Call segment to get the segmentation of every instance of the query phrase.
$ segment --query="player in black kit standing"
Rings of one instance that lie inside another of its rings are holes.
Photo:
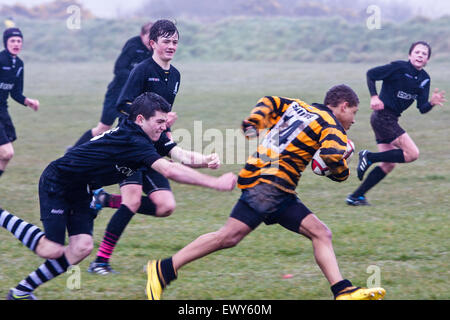
[[[145,60],[137,66],[131,73],[123,89],[117,102],[117,107],[119,111],[126,115],[129,113],[129,106],[134,100],[138,96],[144,92],[154,92],[165,98],[168,103],[173,106],[180,84],[180,73],[171,63],[178,46],[179,33],[175,25],[170,20],[157,20],[150,30],[150,45],[153,51],[152,57]]]
[[[149,171],[145,167],[120,183],[120,195],[114,194],[109,194],[102,190],[95,190],[93,204],[97,210],[103,207],[120,208],[123,203],[131,210],[127,214],[118,210],[112,217],[107,226],[95,260],[90,265],[88,271],[95,274],[104,275],[117,272],[110,267],[110,259],[117,244],[126,227],[136,212],[143,214],[161,217],[169,216],[175,209],[176,203],[168,180],[156,172]],[[130,105],[135,98],[145,92],[154,92],[161,96],[172,106],[180,85],[180,73],[171,63],[178,45],[179,33],[174,23],[168,20],[158,20],[151,26],[149,37],[153,55],[136,66],[131,73],[117,101],[117,108],[124,115],[128,115]],[[174,112],[169,112],[167,125],[169,129],[177,117]],[[207,162],[218,161],[217,154],[210,154]],[[165,133],[171,140],[171,131]]]
[[[103,105],[103,109],[100,121],[96,127],[85,132],[73,146],[77,146],[88,141],[93,137],[98,135],[110,129],[116,119],[120,114],[116,107],[116,103],[122,89],[125,84],[132,69],[138,64],[152,55],[152,51],[149,42],[149,31],[153,23],[149,22],[141,27],[140,35],[130,38],[125,44],[121,52],[114,65],[114,78],[108,86]]]
[[[205,159],[202,155],[181,148],[166,137],[167,114],[170,110],[170,105],[161,97],[153,93],[144,93],[136,99],[130,108],[130,117],[120,122],[120,126],[92,139],[88,142],[72,149],[62,157],[50,163],[41,176],[39,183],[39,194],[41,217],[45,232],[35,226],[0,208],[0,226],[8,230],[27,247],[41,257],[47,260],[37,269],[31,273],[14,288],[10,290],[7,298],[14,300],[29,300],[36,299],[33,293],[36,288],[66,271],[70,265],[77,264],[90,254],[93,247],[92,233],[96,210],[90,207],[91,194],[89,190],[103,186],[115,184],[132,175],[143,166],[179,183],[202,186],[220,191],[231,191],[235,186],[237,178],[233,173],[227,173],[219,177],[210,176],[191,169],[199,163],[190,162],[185,159]],[[163,156],[168,156],[177,161],[184,160],[185,165],[167,160]],[[67,229],[70,243],[65,247],[65,233]],[[123,204],[120,209],[126,213],[131,211]],[[205,168],[210,163],[203,163]]]
[[[24,65],[22,61],[18,56],[22,48],[23,38],[22,32],[17,28],[7,28],[3,34],[3,40],[5,49],[0,54],[0,176],[2,175],[7,165],[14,155],[14,151],[12,143],[16,140],[16,132],[10,116],[8,112],[7,100],[10,95],[18,103],[29,107],[36,111],[39,109],[39,101],[25,97],[23,94],[24,70]]]
[[[445,101],[445,92],[435,88],[429,101],[430,83],[430,77],[424,68],[431,56],[431,46],[423,40],[412,44],[409,51],[409,61],[395,61],[389,64],[371,69],[367,72],[367,80],[369,91],[371,95],[371,108],[374,110],[371,117],[371,124],[374,131],[379,152],[372,152],[365,150],[359,151],[359,161],[357,167],[358,180],[363,180],[364,174],[372,163],[381,163],[371,171],[361,185],[351,194],[346,199],[347,203],[354,206],[369,205],[364,195],[394,169],[396,163],[408,163],[417,160],[419,155],[419,149],[409,135],[398,123],[399,117],[416,99],[419,111],[423,114],[428,112],[436,105],[442,106]],[[375,81],[383,80],[380,96],[378,96]]]

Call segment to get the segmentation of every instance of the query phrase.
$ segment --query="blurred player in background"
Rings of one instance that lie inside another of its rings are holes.
[[[103,105],[103,109],[100,121],[95,128],[89,130],[84,133],[75,144],[74,147],[79,145],[88,141],[93,137],[103,133],[111,128],[114,122],[119,116],[120,114],[117,110],[116,103],[122,89],[125,84],[132,69],[138,64],[152,55],[152,50],[149,43],[149,30],[153,24],[152,22],[148,22],[141,27],[140,35],[133,37],[126,42],[121,52],[114,65],[114,77],[112,81],[108,86]]]
[[[370,205],[364,195],[394,169],[397,163],[408,163],[417,160],[419,156],[419,149],[405,130],[399,125],[398,121],[402,113],[416,100],[419,111],[423,114],[429,112],[436,105],[442,106],[445,101],[445,92],[435,88],[429,101],[430,85],[431,78],[424,69],[431,56],[431,48],[429,44],[423,41],[417,41],[409,47],[409,61],[395,61],[389,64],[370,69],[367,73],[367,82],[371,98],[370,106],[373,111],[370,121],[374,132],[379,152],[371,152],[367,150],[360,151],[357,172],[359,180],[363,180],[364,174],[373,163],[380,163],[368,175],[362,183],[346,200],[349,205],[357,206]],[[377,92],[376,81],[383,81],[380,96]]]
[[[3,34],[3,43],[6,50],[0,51],[0,177],[4,172],[7,165],[14,155],[14,149],[12,143],[17,139],[15,129],[8,111],[7,99],[10,96],[18,103],[37,111],[40,105],[38,100],[28,98],[23,95],[24,77],[24,66],[23,61],[17,56],[21,52],[23,41],[23,36],[20,29],[13,27],[5,30]]]

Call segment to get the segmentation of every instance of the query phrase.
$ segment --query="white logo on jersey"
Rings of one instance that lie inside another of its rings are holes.
[[[262,142],[263,146],[272,150],[280,154],[310,123],[319,118],[317,114],[310,113],[296,102],[293,102],[288,108],[281,118],[274,127],[267,135]]]
[[[417,99],[417,95],[413,94],[410,94],[402,91],[398,91],[397,97],[401,99],[408,100],[412,100]]]
[[[423,81],[422,82],[420,85],[420,88],[424,88],[426,84],[430,81],[430,79],[426,79]]]
[[[7,83],[1,82],[0,85],[0,89],[6,90],[10,90],[13,89],[14,85],[14,84]]]

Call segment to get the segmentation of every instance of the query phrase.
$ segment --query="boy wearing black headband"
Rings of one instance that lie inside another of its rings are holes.
[[[9,94],[16,101],[21,104],[29,107],[36,111],[39,109],[39,101],[34,99],[26,98],[23,94],[23,73],[24,65],[21,59],[17,56],[20,52],[22,48],[23,36],[19,28],[7,28],[3,34],[3,41],[5,49],[0,52],[0,176],[2,175],[8,163],[14,155],[14,150],[12,144],[16,139],[16,132],[10,116],[7,109],[8,108],[7,101]]]

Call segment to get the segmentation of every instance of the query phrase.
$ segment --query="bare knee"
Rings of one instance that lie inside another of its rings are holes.
[[[6,150],[2,150],[4,151],[0,153],[0,160],[7,161],[9,161],[13,158],[14,154],[14,150],[12,149],[8,149]]]
[[[161,217],[165,217],[169,216],[175,211],[176,205],[175,200],[173,199],[162,203],[160,203],[156,205],[156,216]]]
[[[420,153],[418,148],[415,148],[411,150],[408,150],[408,152],[405,152],[405,162],[407,163],[415,161],[419,158]]]
[[[222,238],[221,244],[221,248],[230,248],[234,247],[240,242],[241,238],[234,236],[236,237],[231,236],[227,236],[229,237]]]
[[[315,235],[316,233],[315,237],[319,239],[331,242],[332,240],[332,232],[327,226],[323,224],[321,227],[316,230]]]
[[[405,133],[395,140],[393,141],[392,145],[399,149],[403,150],[404,159],[406,163],[412,162],[418,159],[419,157],[419,150],[417,146],[407,133]]]
[[[321,241],[332,242],[332,233],[330,229],[321,221],[314,215],[310,214],[303,220],[299,230],[301,234],[302,234],[309,238],[313,241],[317,240]]]
[[[60,257],[64,254],[64,246],[58,243],[48,240],[44,235],[39,241],[38,245],[36,246],[35,253],[40,257],[46,259],[56,259]]]
[[[176,202],[174,197],[171,191],[166,190],[162,191],[158,191],[151,194],[150,197],[151,201],[154,203],[156,210],[155,216],[159,217],[166,217],[171,215],[175,210],[176,206]]]
[[[245,236],[238,232],[228,231],[226,231],[222,229],[215,233],[215,240],[217,243],[219,248],[222,249],[230,248],[235,247],[241,240]]]
[[[88,256],[92,251],[94,246],[93,245],[93,240],[91,235],[85,234],[78,235],[72,236],[69,238],[69,244],[65,251],[66,257],[70,264],[74,265],[78,263]]]
[[[85,240],[78,241],[72,246],[72,250],[81,258],[79,259],[83,259],[88,256],[92,252],[93,248],[93,242],[92,240],[84,239]]]

